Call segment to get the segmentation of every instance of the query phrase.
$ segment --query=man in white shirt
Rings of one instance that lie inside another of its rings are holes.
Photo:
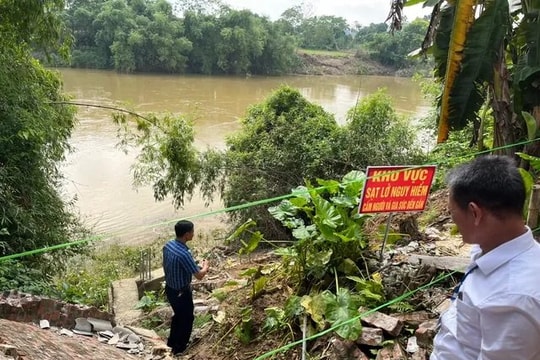
[[[461,283],[455,288],[451,307],[441,316],[440,329],[434,340],[434,348],[429,360],[540,360],[540,245],[535,241],[529,228],[525,226],[523,219],[523,209],[525,201],[525,187],[520,174],[510,158],[499,156],[484,156],[455,169],[449,174],[448,183],[450,188],[449,205],[450,213],[462,236],[465,243],[473,244],[472,261]]]

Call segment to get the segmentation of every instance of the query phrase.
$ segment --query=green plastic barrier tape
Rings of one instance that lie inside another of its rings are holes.
[[[0,262],[17,258],[44,253],[51,251],[65,248],[93,241],[100,240],[112,237],[114,234],[105,234],[103,235],[97,235],[81,240],[52,246],[15,254],[0,257]],[[247,208],[266,204],[296,196],[297,195],[292,193],[271,198],[264,199],[213,211],[198,214],[181,218],[182,219],[195,219],[239,210]],[[477,156],[495,151],[514,147],[540,141],[540,138],[537,139],[524,141],[474,153],[469,155],[455,157],[448,160],[455,160]],[[143,228],[147,228],[167,225],[177,221],[178,219],[150,225]],[[433,164],[428,164],[412,166],[408,169],[412,169],[426,165],[441,165],[432,163]],[[396,170],[399,171],[403,171],[407,169]],[[325,187],[320,187],[317,189],[324,188]]]

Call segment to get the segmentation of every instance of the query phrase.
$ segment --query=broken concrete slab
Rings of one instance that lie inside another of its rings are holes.
[[[137,335],[141,336],[148,339],[159,340],[161,339],[159,335],[153,330],[146,329],[138,327],[132,326],[126,326],[126,328],[132,331]]]
[[[415,353],[419,350],[419,346],[418,346],[416,337],[414,336],[410,337],[409,337],[407,341],[406,352],[411,354]]]
[[[112,331],[108,330],[106,331],[101,331],[97,334],[99,335],[106,338],[110,339],[111,338],[115,335],[114,334]]]
[[[89,336],[93,336],[93,333],[92,332],[84,331],[73,329],[73,333],[80,335]]]
[[[89,331],[91,334],[92,330],[92,324],[85,318],[76,318],[75,321],[76,323],[74,329],[80,332],[84,332],[88,333]]]
[[[113,337],[108,340],[108,344],[111,345],[116,345],[120,340],[120,336],[117,332]]]
[[[376,360],[400,360],[407,359],[407,358],[404,352],[398,342],[396,341],[393,345],[393,346],[386,347],[380,350],[377,354]]]
[[[411,264],[422,264],[432,266],[440,270],[448,270],[462,272],[465,270],[470,263],[470,259],[465,257],[447,256],[439,256],[417,255],[410,255],[407,261]]]
[[[126,327],[115,326],[112,330],[113,333],[117,333],[121,337],[127,334],[129,334],[127,335],[135,333],[133,331]]]
[[[93,331],[97,332],[104,331],[108,331],[106,330],[112,331],[113,327],[110,321],[103,320],[95,318],[90,317],[86,319],[92,326]]]
[[[75,334],[71,331],[67,329],[63,328],[59,331],[60,335],[68,336],[69,337],[73,337],[74,335]]]
[[[138,349],[138,345],[134,343],[130,343],[118,342],[116,345],[117,348],[126,349],[124,350],[134,349]]]
[[[420,324],[433,318],[432,314],[426,311],[418,311],[414,312],[398,314],[392,314],[391,316],[396,318],[403,322],[405,326],[406,325],[414,327],[418,327]]]
[[[368,360],[368,358],[358,347],[353,341],[337,339],[338,338],[332,338],[331,342],[335,351],[336,359],[343,359]]]
[[[21,359],[52,360],[98,359],[115,360],[126,360],[131,359],[136,360],[138,357],[127,354],[126,351],[110,346],[99,344],[96,337],[61,337],[57,332],[51,331],[44,331],[34,324],[9,321],[5,319],[0,319],[0,339],[10,339],[8,344],[18,349],[18,355]]]
[[[127,338],[127,342],[133,343],[137,343],[141,342],[141,340],[139,336],[135,334],[128,334]]]

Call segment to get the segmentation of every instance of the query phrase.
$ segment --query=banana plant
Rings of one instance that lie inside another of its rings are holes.
[[[436,61],[435,75],[444,83],[444,89],[440,98],[438,142],[445,142],[451,129],[460,129],[472,121],[476,131],[472,138],[472,143],[476,142],[479,125],[478,113],[483,103],[488,102],[492,108],[495,121],[493,146],[504,146],[526,138],[525,122],[521,112],[525,111],[532,114],[536,121],[540,126],[540,0],[394,0],[389,17],[392,27],[399,29],[402,18],[401,7],[422,3],[428,7],[433,7],[429,29],[419,53],[432,52]],[[529,147],[529,151],[540,152],[540,147]],[[513,154],[516,148],[510,148],[502,153]]]

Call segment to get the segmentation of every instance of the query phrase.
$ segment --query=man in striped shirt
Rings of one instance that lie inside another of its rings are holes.
[[[168,340],[167,345],[172,348],[173,354],[178,354],[183,352],[187,347],[191,335],[194,318],[194,309],[191,286],[192,277],[193,275],[199,280],[203,279],[209,269],[209,265],[207,260],[203,260],[202,267],[199,267],[193,258],[189,249],[186,244],[188,241],[192,240],[194,233],[194,226],[192,222],[185,220],[181,220],[176,223],[175,228],[176,238],[166,243],[163,249],[163,265],[166,285],[165,290],[167,298],[174,312],[171,322],[170,334]]]

